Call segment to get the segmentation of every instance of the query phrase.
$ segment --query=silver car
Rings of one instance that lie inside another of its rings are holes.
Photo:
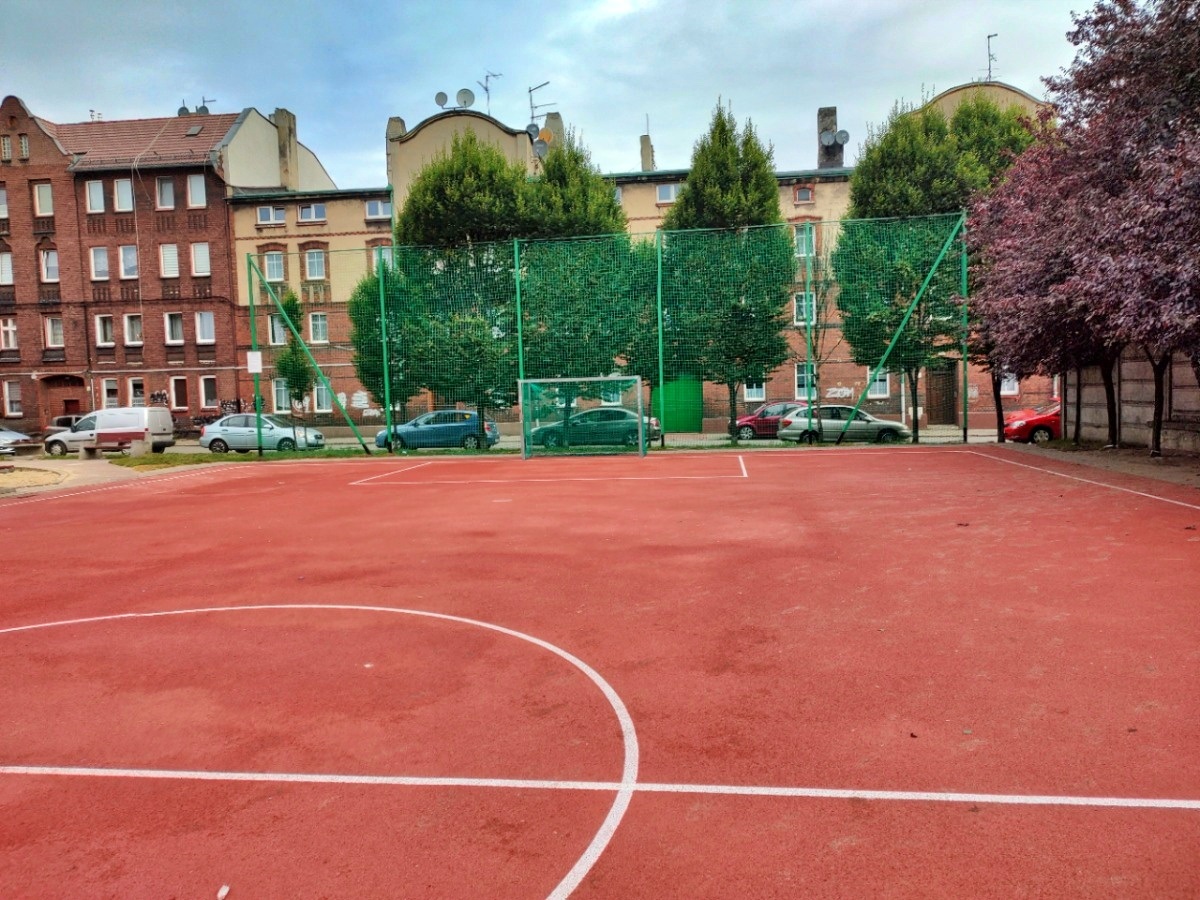
[[[807,408],[801,407],[791,411],[780,422],[778,438],[785,441],[812,444],[818,441],[835,442],[845,429],[844,440],[888,443],[911,440],[912,432],[901,423],[878,418],[860,410],[856,412],[852,406],[832,405],[823,405],[812,409],[811,418]]]
[[[223,417],[212,423],[203,426],[199,441],[200,446],[214,453],[225,453],[232,449],[242,454],[258,448],[258,428],[255,414],[234,414]],[[296,427],[283,418],[264,414],[261,418],[262,446],[264,450],[289,451],[299,449],[319,449],[325,446],[324,434],[314,428]]]

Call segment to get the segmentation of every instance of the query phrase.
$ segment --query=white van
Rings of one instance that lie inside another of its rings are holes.
[[[145,441],[155,453],[160,453],[174,444],[174,422],[169,410],[161,406],[108,408],[94,411],[81,419],[67,430],[49,435],[44,442],[45,452],[53,456],[60,456],[70,452],[77,452],[84,446],[94,446],[100,449],[121,449],[133,441]]]

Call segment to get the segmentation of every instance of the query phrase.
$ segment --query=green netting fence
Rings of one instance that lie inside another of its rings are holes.
[[[263,350],[264,405],[268,412],[290,406],[297,415],[325,424],[351,423],[367,440],[420,413],[446,408],[477,409],[514,439],[521,434],[518,384],[525,380],[639,377],[646,411],[667,436],[726,435],[735,419],[765,403],[842,404],[902,422],[922,413],[965,421],[965,244],[961,215],[909,219],[815,222],[724,231],[695,231],[481,244],[452,250],[406,246],[342,252],[260,255],[247,258],[254,344]]]

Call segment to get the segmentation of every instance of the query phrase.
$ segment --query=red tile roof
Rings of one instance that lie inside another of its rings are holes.
[[[238,114],[211,114],[128,120],[105,120],[76,123],[52,123],[40,118],[42,125],[68,153],[80,156],[71,169],[96,169],[137,164],[144,167],[179,165],[206,160],[209,153],[221,143],[239,117]],[[188,131],[199,127],[198,133],[189,136]]]

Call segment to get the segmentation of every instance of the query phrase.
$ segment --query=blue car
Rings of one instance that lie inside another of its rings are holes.
[[[485,418],[483,436],[479,432],[479,419],[477,411],[459,410],[440,410],[418,416],[403,424],[392,426],[391,446],[395,449],[460,447],[466,449],[488,449],[499,440],[499,429],[494,421]],[[377,447],[383,448],[388,446],[388,433],[386,429],[377,433],[375,441]]]

